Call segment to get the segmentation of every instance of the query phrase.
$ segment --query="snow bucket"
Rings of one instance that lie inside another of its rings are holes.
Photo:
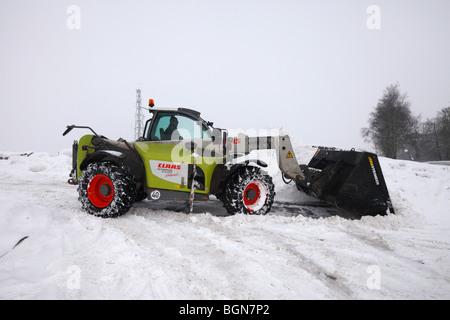
[[[319,148],[318,150],[307,166],[301,166],[302,170],[305,175],[305,180],[297,184],[298,189],[303,191],[309,195],[313,196],[339,209],[356,213],[362,215],[385,215],[389,212],[394,213],[392,205],[382,171],[376,154],[367,152],[345,151],[327,148]]]

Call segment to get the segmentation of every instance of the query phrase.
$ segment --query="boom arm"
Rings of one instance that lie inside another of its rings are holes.
[[[243,135],[238,135],[239,137],[231,139],[233,147],[230,151],[235,154],[248,154],[252,151],[257,150],[276,149],[278,164],[281,171],[287,178],[292,179],[298,183],[304,180],[305,177],[301,170],[293,149],[289,135],[281,136],[273,136],[251,137]]]
[[[340,209],[364,215],[386,215],[388,208],[391,213],[395,213],[393,208],[378,159],[376,154],[366,152],[348,151],[337,150],[332,148],[320,148],[308,164],[300,166],[294,152],[289,136],[278,136],[250,137],[243,135],[239,135],[232,144],[233,148],[228,151],[234,154],[247,154],[254,150],[275,149],[277,153],[278,165],[284,176],[295,181],[298,189],[325,202]]]

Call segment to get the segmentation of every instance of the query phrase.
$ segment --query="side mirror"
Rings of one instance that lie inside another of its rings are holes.
[[[222,143],[222,131],[220,129],[214,128],[213,127],[212,135],[211,139],[212,137],[213,144],[218,145]]]
[[[64,131],[63,136],[67,135],[68,133],[74,129],[75,125],[71,125],[66,127],[68,128]]]
[[[223,150],[222,150],[224,155],[228,154],[227,153],[227,145],[228,133],[229,132],[225,131],[224,130],[222,138],[223,140],[222,139],[223,146]]]

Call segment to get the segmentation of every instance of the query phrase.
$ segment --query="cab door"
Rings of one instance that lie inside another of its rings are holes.
[[[140,141],[135,143],[136,150],[141,154],[146,170],[147,186],[156,189],[163,189],[175,191],[182,191],[189,192],[192,184],[192,168],[193,158],[190,150],[185,146],[189,146],[191,141],[198,141],[202,142],[204,138],[208,138],[208,133],[201,123],[195,119],[186,115],[175,112],[165,111],[158,111],[152,121],[151,129],[149,127],[144,138],[148,141]],[[196,180],[197,182],[196,193],[208,193],[209,186],[206,186],[206,178],[202,165],[198,165]],[[201,159],[197,162],[202,163]]]

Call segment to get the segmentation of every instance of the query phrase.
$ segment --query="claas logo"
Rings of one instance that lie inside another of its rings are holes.
[[[158,166],[158,168],[171,169],[179,170],[181,169],[181,165],[169,164],[159,163]]]

